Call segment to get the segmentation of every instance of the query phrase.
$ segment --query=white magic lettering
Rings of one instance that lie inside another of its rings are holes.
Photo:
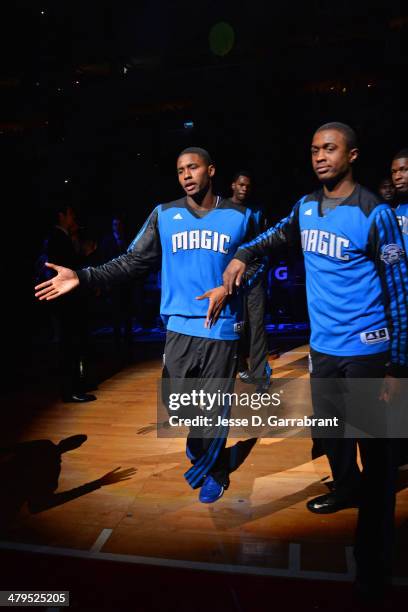
[[[190,230],[176,233],[172,235],[172,252],[175,253],[181,250],[203,249],[210,250],[224,254],[228,254],[228,246],[231,240],[231,237],[225,234],[210,230]]]
[[[343,249],[348,248],[350,244],[349,240],[345,238],[323,230],[311,229],[306,229],[301,231],[301,237],[302,247],[304,252],[313,252],[333,258],[347,261],[350,259],[350,255],[344,253]]]

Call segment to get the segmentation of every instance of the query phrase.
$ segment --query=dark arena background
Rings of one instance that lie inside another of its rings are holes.
[[[263,208],[271,226],[288,214],[298,199],[318,186],[310,163],[310,142],[316,128],[329,121],[349,123],[357,132],[361,154],[354,170],[358,181],[376,193],[382,179],[389,177],[392,155],[407,146],[408,10],[407,2],[321,1],[281,3],[216,1],[186,2],[83,2],[17,1],[1,7],[0,131],[3,255],[2,343],[3,347],[3,413],[0,440],[1,515],[0,556],[2,564],[0,591],[70,591],[70,607],[80,610],[218,610],[243,612],[281,607],[290,610],[320,610],[367,609],[353,596],[353,539],[357,510],[353,507],[329,516],[312,515],[304,506],[308,498],[326,492],[330,471],[324,455],[312,461],[310,439],[264,439],[259,441],[223,499],[212,505],[198,504],[196,492],[187,488],[181,476],[188,466],[183,440],[156,437],[156,389],[160,374],[165,331],[159,315],[161,277],[155,272],[133,285],[129,293],[131,333],[126,340],[115,337],[111,302],[106,295],[93,296],[80,316],[88,321],[89,391],[97,396],[96,403],[63,403],[59,397],[58,338],[48,303],[35,301],[33,287],[41,277],[45,242],[53,224],[53,211],[64,202],[75,208],[82,236],[93,245],[86,265],[100,262],[100,251],[114,216],[123,218],[131,241],[155,206],[183,196],[177,180],[176,157],[188,145],[209,150],[216,164],[215,192],[229,198],[233,174],[243,168],[252,174],[254,187],[250,202]],[[307,361],[309,330],[301,249],[279,251],[269,262],[265,319],[273,377],[308,378]],[[404,471],[400,471],[397,501],[397,547],[392,588],[385,601],[369,604],[390,609],[406,606],[408,591],[408,499]],[[60,459],[33,448],[15,460],[17,444],[45,440],[54,443],[75,434],[86,434],[86,442]],[[58,484],[52,504],[39,510],[28,503],[29,494],[48,471]],[[119,467],[131,474],[127,480],[99,479]],[[60,609],[55,601],[43,609]]]

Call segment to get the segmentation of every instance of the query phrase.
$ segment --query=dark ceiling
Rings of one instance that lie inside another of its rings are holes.
[[[68,181],[72,197],[95,214],[120,206],[135,209],[135,197],[141,219],[155,201],[173,197],[179,193],[174,175],[174,156],[184,145],[199,144],[209,148],[218,163],[218,188],[225,192],[235,167],[248,166],[257,176],[258,196],[278,217],[300,194],[314,186],[309,159],[309,138],[318,125],[329,120],[342,120],[356,127],[362,146],[360,178],[373,187],[388,170],[389,158],[396,149],[407,145],[405,84],[408,60],[408,3],[392,2],[347,1],[238,2],[205,0],[199,2],[45,1],[17,2],[2,10],[0,85],[0,151],[5,159],[13,198],[22,174],[25,178],[23,199],[46,209]],[[214,27],[221,23],[226,24],[215,36]],[[185,121],[193,121],[193,129],[184,129]]]

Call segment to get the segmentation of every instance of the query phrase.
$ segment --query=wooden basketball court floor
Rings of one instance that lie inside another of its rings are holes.
[[[328,490],[321,480],[330,474],[325,457],[310,461],[310,439],[260,439],[244,463],[231,477],[231,486],[216,504],[205,505],[198,502],[198,493],[187,486],[182,474],[189,467],[183,439],[156,438],[156,391],[162,363],[157,359],[129,366],[101,384],[96,392],[98,401],[85,404],[66,404],[55,402],[39,409],[40,397],[30,397],[22,391],[19,395],[20,406],[32,404],[30,421],[13,441],[48,439],[56,443],[73,434],[85,434],[89,437],[81,447],[63,455],[58,492],[68,491],[94,480],[116,468],[137,470],[130,479],[103,487],[34,515],[24,505],[2,538],[0,549],[24,550],[138,563],[244,573],[347,581],[353,578],[352,543],[357,511],[349,509],[330,515],[316,515],[306,511],[305,501]],[[408,490],[403,488],[398,494],[397,513],[397,539],[398,545],[394,583],[408,585],[408,561],[405,553],[408,542]],[[273,362],[274,376],[307,378],[307,345],[285,353]]]

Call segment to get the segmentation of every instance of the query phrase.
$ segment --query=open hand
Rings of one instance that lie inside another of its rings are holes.
[[[213,325],[216,323],[223,308],[226,300],[228,296],[224,286],[221,286],[211,289],[200,296],[196,297],[197,300],[209,299],[209,303],[205,322],[204,327],[209,329]]]
[[[51,279],[40,284],[35,287],[35,295],[40,301],[43,300],[49,301],[69,292],[79,285],[79,280],[76,272],[70,269],[50,263],[46,262],[46,266],[56,271],[57,275]]]

